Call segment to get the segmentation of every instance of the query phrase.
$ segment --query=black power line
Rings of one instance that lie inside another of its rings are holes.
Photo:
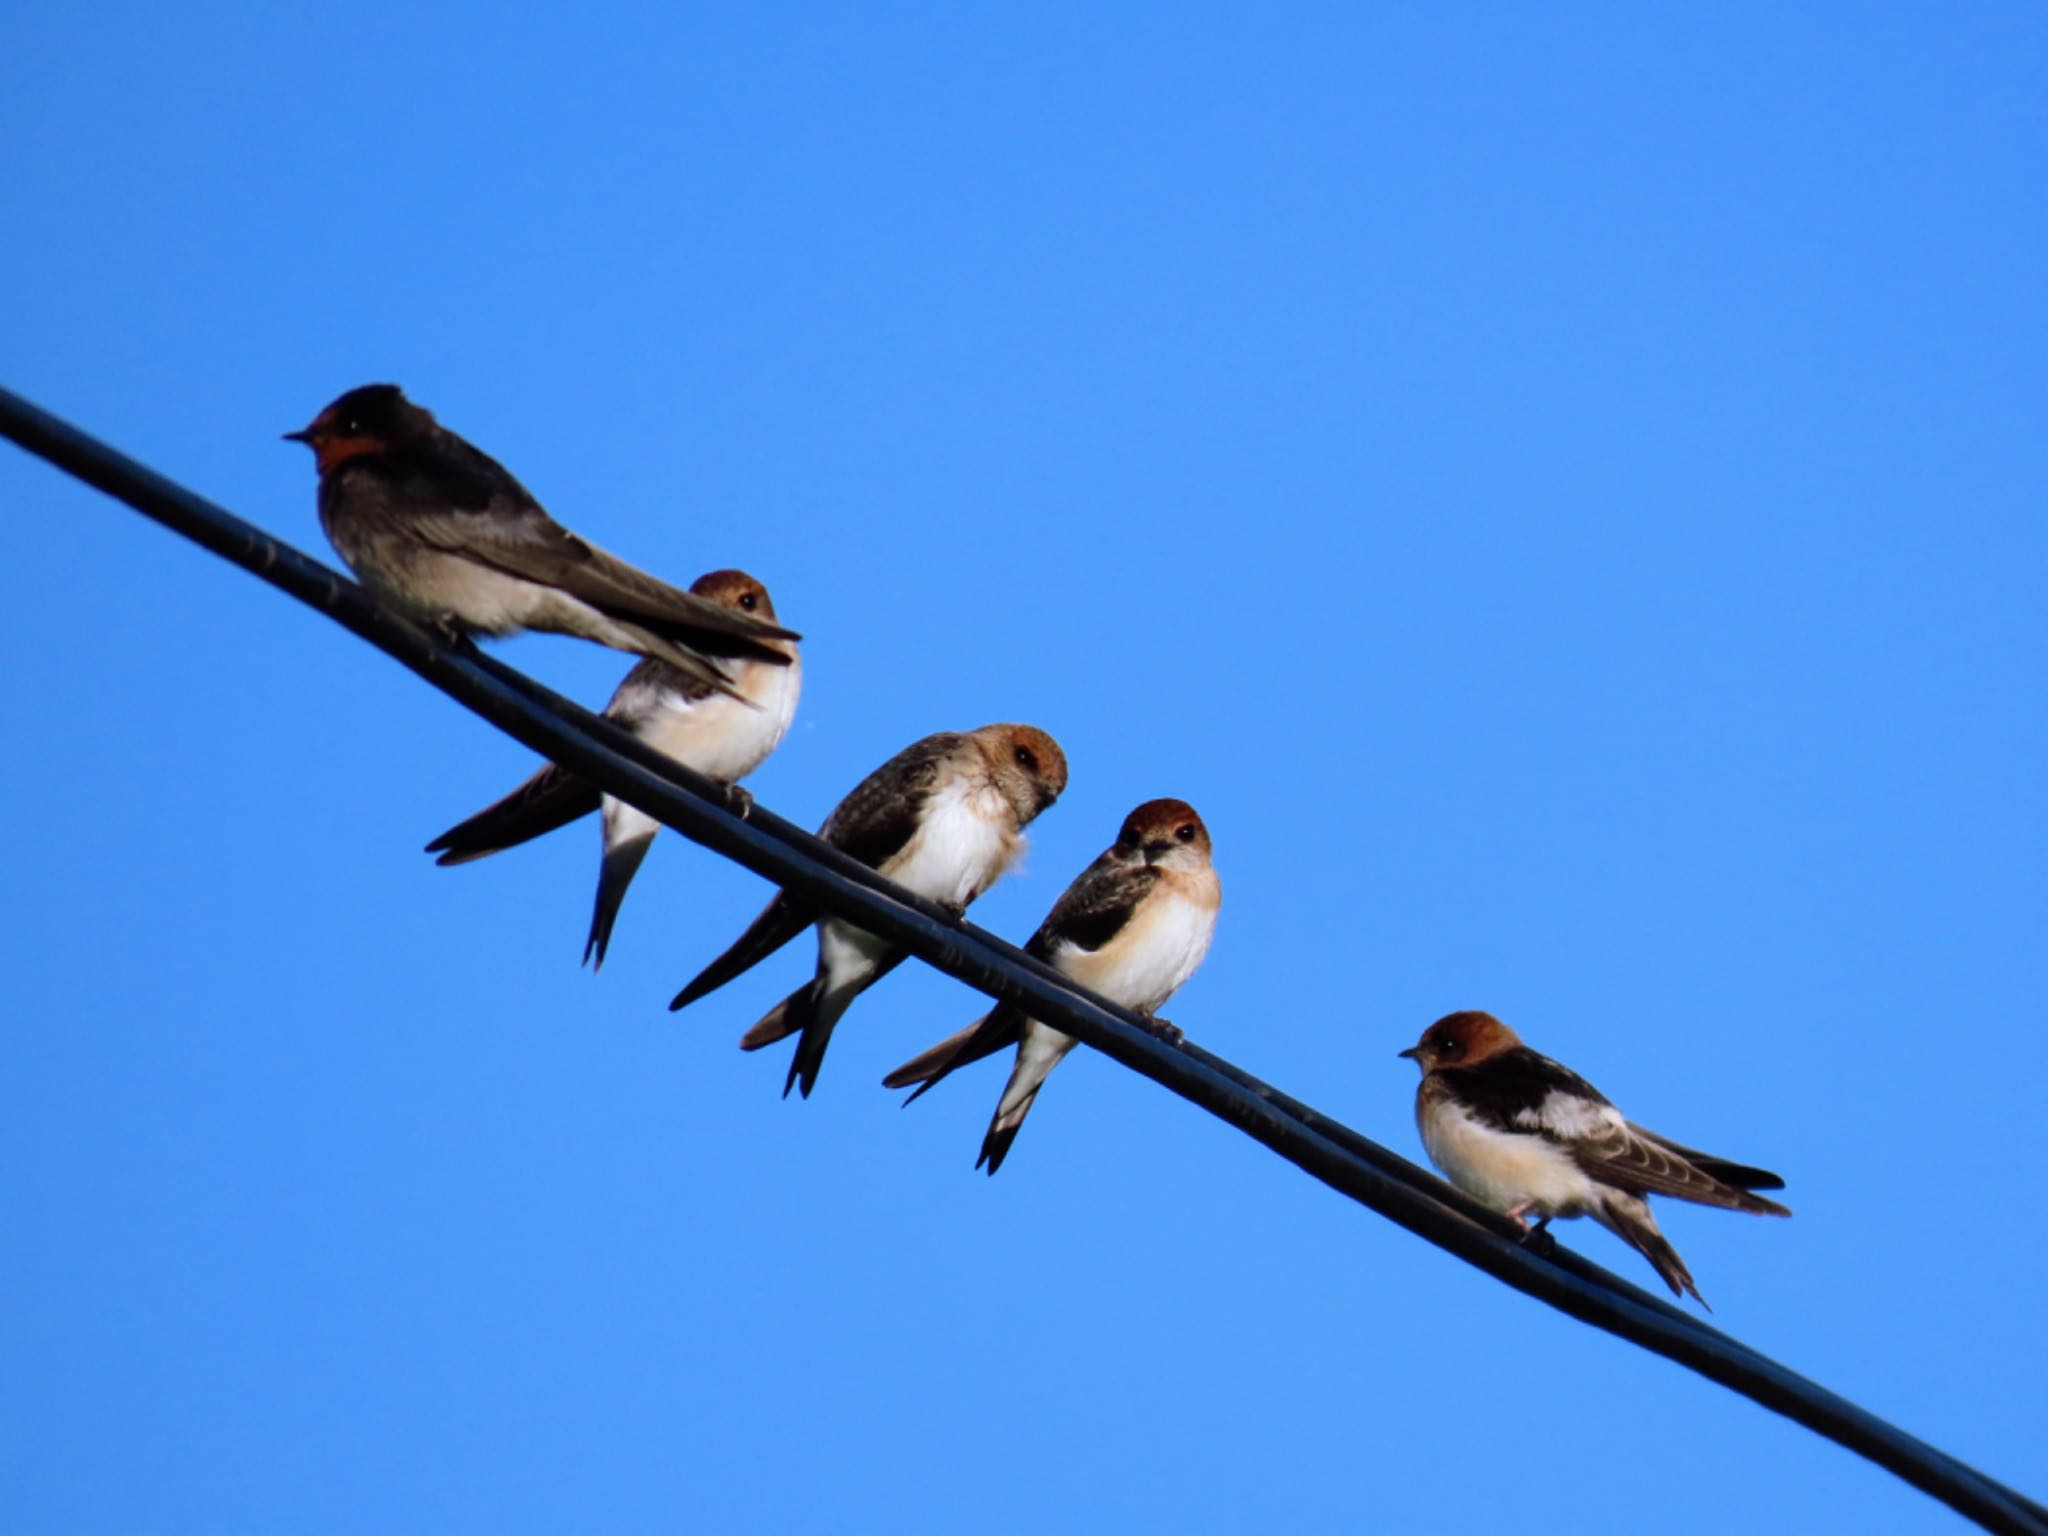
[[[2048,1536],[2048,1509],[1640,1288],[1554,1244],[1525,1243],[1522,1231],[1424,1170],[1197,1046],[1162,1042],[1133,1013],[1108,1005],[1017,948],[894,885],[797,826],[756,805],[744,820],[729,811],[723,788],[656,752],[617,726],[465,644],[449,645],[379,604],[342,575],[1,388],[0,435],[278,587],[361,636],[506,733],[701,843],[799,895],[806,903],[875,932],[978,990],[1012,1002],[1243,1131],[1320,1180],[1448,1252],[1559,1310],[1686,1366],[1874,1461],[1993,1532]]]

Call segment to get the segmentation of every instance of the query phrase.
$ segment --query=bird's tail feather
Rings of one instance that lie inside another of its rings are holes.
[[[503,798],[436,837],[424,851],[438,854],[437,863],[444,866],[471,862],[539,837],[600,808],[601,794],[596,785],[553,764],[548,764]]]
[[[991,1121],[976,1167],[985,1166],[990,1177],[999,1169],[1048,1076],[1074,1044],[1072,1039],[1042,1026],[1034,1026],[1021,1035],[1015,1063]]]
[[[1035,1087],[1009,1108],[999,1106],[986,1134],[976,1165],[977,1169],[985,1167],[988,1174],[992,1177],[1002,1165],[1039,1091]]]
[[[591,925],[583,959],[595,971],[601,969],[618,912],[629,885],[651,846],[655,834],[650,832],[605,848],[602,860]]]
[[[836,1025],[852,1001],[874,977],[870,977],[860,982],[829,989],[821,983],[814,983],[810,990],[806,1017],[801,1024],[797,1046],[793,1054],[784,1090],[785,1098],[793,1085],[805,1099],[811,1094]]]
[[[794,1034],[799,1037],[783,1090],[785,1098],[794,1087],[806,1099],[813,1089],[833,1031],[840,1017],[861,987],[829,992],[821,980],[814,978],[779,1003],[741,1037],[740,1049],[754,1051]]]
[[[1638,1197],[1611,1190],[1594,1213],[1597,1219],[1646,1258],[1677,1297],[1689,1294],[1706,1310],[1713,1311],[1697,1288],[1687,1267],[1677,1251],[1657,1226],[1646,1202]]]

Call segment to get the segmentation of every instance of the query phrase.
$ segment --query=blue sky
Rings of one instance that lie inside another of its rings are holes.
[[[1730,1331],[2036,1496],[2048,1495],[2048,1247],[2036,1209],[2048,822],[2043,813],[2048,18],[2032,7],[870,7],[276,8],[25,8],[0,59],[5,383],[322,554],[305,452],[276,438],[348,385],[392,378],[504,461],[569,525],[664,575],[745,566],[807,637],[808,695],[756,794],[806,822],[910,739],[1003,718],[1040,723],[1066,744],[1073,786],[977,917],[1020,938],[1139,800],[1181,795],[1209,820],[1227,893],[1215,951],[1170,1011],[1195,1038],[1413,1156],[1412,1069],[1392,1054],[1450,1008],[1489,1007],[1655,1128],[1787,1175],[1790,1223],[1670,1209],[1663,1221]],[[435,869],[419,845],[524,776],[532,758],[321,619],[9,449],[0,487],[20,534],[0,584],[8,804],[6,1042],[0,1065],[0,1478],[8,1528],[32,1532],[865,1530],[1958,1531],[1946,1510],[1801,1429],[1514,1294],[1335,1196],[1220,1124],[1084,1051],[1057,1073],[998,1179],[971,1170],[1001,1072],[983,1067],[900,1113],[879,1076],[978,1011],[960,986],[906,967],[853,1010],[810,1103],[781,1103],[782,1063],[731,1046],[810,963],[794,951],[679,1018],[662,1004],[766,899],[762,883],[671,836],[640,874],[601,978],[577,970],[597,844],[588,824],[469,869]],[[625,665],[595,646],[531,637],[501,655],[596,702]],[[1640,1279],[1636,1257],[1582,1222],[1567,1241]]]

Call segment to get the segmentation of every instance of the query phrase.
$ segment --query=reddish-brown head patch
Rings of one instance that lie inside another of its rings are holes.
[[[991,724],[971,732],[983,751],[997,783],[1019,811],[1020,825],[1055,803],[1069,781],[1066,755],[1053,737],[1037,727],[1020,724]]]
[[[1445,1015],[1425,1030],[1417,1045],[1402,1053],[1417,1059],[1425,1071],[1441,1066],[1469,1066],[1498,1055],[1521,1044],[1514,1031],[1493,1015],[1479,1010],[1466,1010]]]
[[[1210,833],[1198,813],[1185,800],[1162,798],[1145,802],[1129,813],[1121,826],[1117,841],[1119,846],[1132,850],[1150,847],[1188,847],[1205,854],[1211,851]]]
[[[362,455],[387,451],[401,441],[430,432],[435,424],[430,413],[408,401],[396,385],[379,384],[359,387],[342,395],[320,412],[308,427],[285,435],[287,439],[306,443],[315,453],[317,469],[322,473]]]
[[[368,454],[386,451],[390,445],[383,440],[367,436],[341,437],[321,435],[310,435],[307,439],[315,454],[317,470],[323,474],[348,460]]]
[[[734,569],[726,569],[708,573],[698,578],[690,588],[692,594],[770,623],[776,621],[777,615],[765,586],[746,572]]]

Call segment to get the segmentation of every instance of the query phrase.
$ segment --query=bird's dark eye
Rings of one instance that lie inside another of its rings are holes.
[[[1196,833],[1193,825],[1183,823],[1175,829],[1175,836],[1181,843],[1188,843],[1194,840]]]
[[[344,419],[339,431],[344,435],[353,436],[361,435],[363,431],[362,424],[358,418],[351,416]]]
[[[1436,1046],[1438,1053],[1446,1056],[1458,1054],[1462,1051],[1462,1047],[1455,1037],[1445,1036],[1438,1039]]]
[[[741,608],[748,611],[752,611],[758,607],[758,598],[756,594],[751,592],[745,592],[740,595],[738,603]]]
[[[1029,773],[1036,775],[1038,771],[1038,760],[1034,752],[1028,747],[1020,745],[1014,749],[1014,760]]]

